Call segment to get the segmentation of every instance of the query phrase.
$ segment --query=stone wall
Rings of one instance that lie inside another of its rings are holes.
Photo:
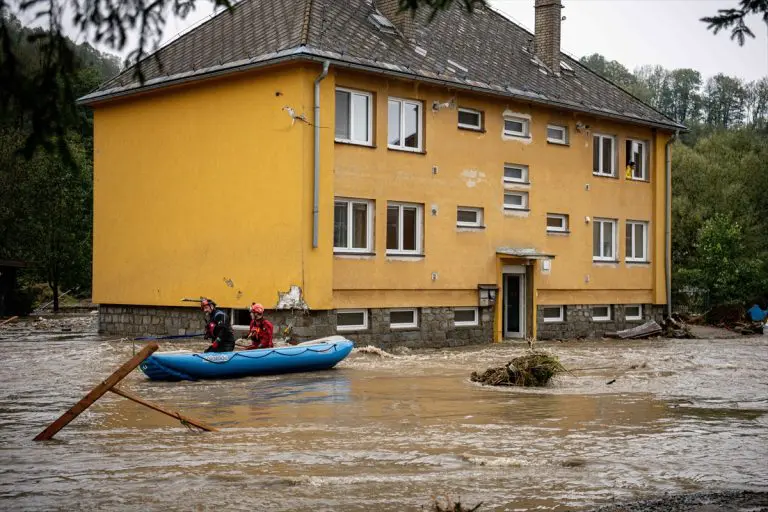
[[[490,343],[493,335],[493,317],[492,308],[479,308],[478,326],[453,326],[453,307],[437,308],[418,308],[418,326],[411,329],[392,329],[389,324],[389,309],[368,309],[368,328],[363,330],[336,332],[336,311],[283,311],[267,310],[264,315],[275,325],[275,338],[302,341],[338,334],[342,335],[356,342],[358,346],[372,345],[384,348],[403,346],[414,348],[455,346]],[[100,305],[99,310],[99,333],[133,337],[144,336],[192,335],[203,332],[203,316],[199,309],[187,307],[151,307],[108,305]],[[236,335],[243,335],[244,331],[236,327]]]
[[[634,321],[625,320],[625,305],[612,305],[612,321],[592,321],[592,305],[567,305],[564,316],[564,320],[560,322],[544,322],[543,310],[544,306],[537,306],[537,336],[538,340],[559,339],[594,338],[602,337],[606,332],[613,332],[637,326],[652,319],[660,322],[663,317],[665,306],[644,304],[642,309],[643,319]]]

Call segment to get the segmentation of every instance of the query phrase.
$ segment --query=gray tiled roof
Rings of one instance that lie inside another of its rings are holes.
[[[103,97],[128,94],[137,90],[292,59],[330,60],[334,64],[435,82],[460,88],[467,88],[643,124],[682,129],[680,125],[596,74],[564,54],[560,58],[573,70],[556,76],[537,65],[527,49],[532,46],[533,35],[490,8],[482,7],[469,14],[459,8],[458,3],[429,22],[427,10],[419,11],[416,44],[410,43],[399,35],[383,33],[368,19],[374,8],[369,0],[243,0],[229,12],[224,11],[159,50],[154,58],[147,59],[141,66],[146,82],[139,85],[132,69],[128,69],[80,100],[87,103]]]

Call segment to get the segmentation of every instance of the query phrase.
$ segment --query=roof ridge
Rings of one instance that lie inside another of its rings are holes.
[[[611,85],[615,87],[652,110],[675,124],[681,124],[678,122],[645,101],[639,98],[629,91],[593,70],[581,62],[580,59],[576,58],[569,53],[563,50],[561,45],[560,51],[561,55],[564,55],[569,58],[581,68],[596,76]],[[520,29],[535,39],[536,34],[512,19],[505,13],[490,4],[486,4],[486,7],[493,13],[502,18],[509,23]]]
[[[303,18],[300,39],[300,46],[306,46],[308,43],[310,27],[311,19],[311,12],[313,0],[306,0],[306,3]]]

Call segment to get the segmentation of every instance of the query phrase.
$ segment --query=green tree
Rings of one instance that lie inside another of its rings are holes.
[[[713,127],[726,129],[739,126],[743,123],[745,114],[744,110],[745,90],[743,84],[739,79],[727,76],[721,73],[716,75],[708,80],[704,92],[704,117],[707,124]]]
[[[716,34],[721,30],[726,29],[731,29],[731,39],[738,41],[739,45],[744,45],[746,36],[754,38],[755,36],[751,29],[747,25],[745,19],[750,15],[761,15],[764,22],[768,25],[768,0],[739,0],[739,8],[719,9],[717,15],[703,18],[700,20],[708,24],[707,28],[711,30]]]

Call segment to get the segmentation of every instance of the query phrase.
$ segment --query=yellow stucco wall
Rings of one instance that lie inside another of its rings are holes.
[[[335,143],[334,192],[336,196],[375,200],[375,257],[334,257],[334,307],[449,306],[477,306],[477,284],[501,282],[501,270],[495,249],[504,246],[533,248],[555,256],[550,273],[542,273],[538,264],[534,273],[535,301],[538,305],[664,303],[663,237],[664,233],[664,144],[669,136],[648,128],[489,97],[331,68],[336,85],[373,93],[375,106],[374,148]],[[414,202],[424,204],[424,257],[406,262],[386,257],[386,201]],[[417,154],[387,149],[387,100],[390,96],[424,101],[424,154]],[[503,212],[503,163],[528,164],[530,185],[506,187],[529,191],[529,214]],[[618,263],[598,264],[592,261],[592,223],[585,218],[603,217],[618,219],[617,246]],[[592,175],[592,133],[615,135],[617,148],[616,179]],[[649,221],[649,264],[625,263],[625,220]],[[625,138],[645,139],[649,147],[649,183],[624,178]],[[458,130],[456,109],[431,110],[432,101],[446,102],[455,97],[457,105],[484,111],[485,132]],[[502,136],[504,112],[531,115],[531,137],[529,141],[507,140]],[[456,228],[456,206],[484,207],[485,230],[463,231]],[[553,235],[546,232],[546,213],[558,213],[570,215],[570,235]],[[566,147],[546,143],[546,126],[549,122],[569,126],[570,144]],[[577,132],[576,122],[589,126]],[[432,272],[438,272],[438,280],[432,280]]]
[[[326,172],[321,180],[320,225],[320,248],[312,249],[312,172],[313,129],[308,123],[293,123],[283,106],[289,106],[313,121],[313,81],[320,69],[295,66],[233,76],[151,93],[129,99],[106,102],[95,106],[95,144],[93,301],[101,304],[179,305],[181,296],[210,296],[226,307],[244,307],[252,301],[275,305],[278,291],[287,291],[291,285],[302,286],[307,303],[314,309],[331,308],[332,238],[332,175]],[[332,130],[323,130],[324,168],[332,167]],[[326,105],[333,100],[332,87],[323,88]]]

